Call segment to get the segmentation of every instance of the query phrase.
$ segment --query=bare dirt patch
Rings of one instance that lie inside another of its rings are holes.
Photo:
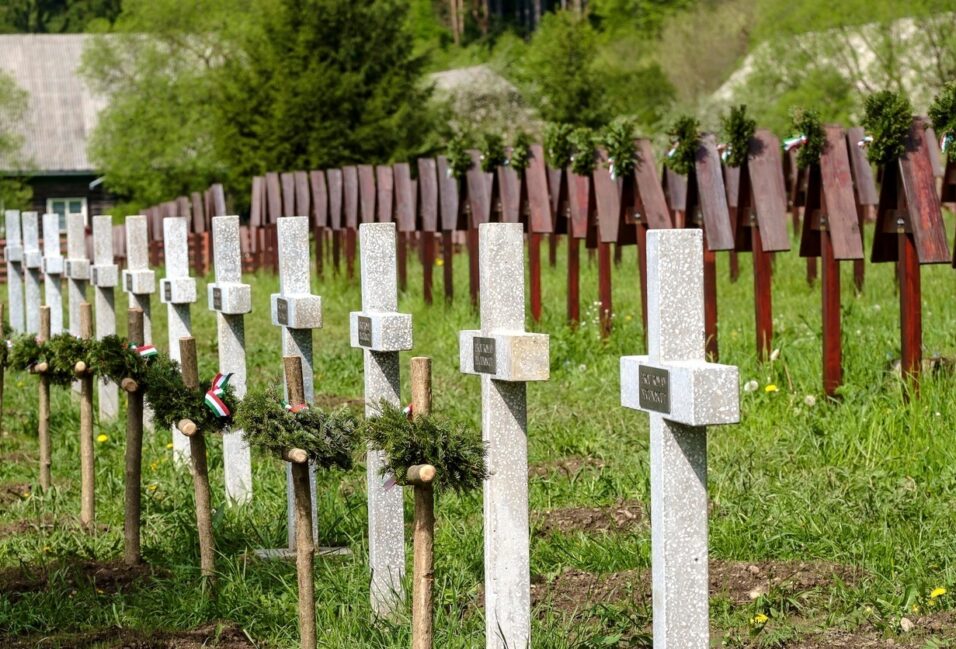
[[[361,398],[349,397],[337,395],[323,394],[316,394],[314,400],[314,405],[322,408],[323,410],[336,409],[344,406],[352,410],[362,410],[365,406],[365,401]]]
[[[532,521],[536,532],[545,535],[560,533],[568,534],[577,532],[604,533],[629,531],[638,527],[646,522],[647,516],[643,503],[636,501],[624,501],[616,505],[601,507],[570,507],[532,513]]]
[[[598,458],[587,456],[571,456],[565,458],[532,464],[529,468],[529,477],[535,478],[540,477],[548,477],[554,474],[562,474],[568,477],[575,475],[584,470],[589,469],[598,470],[603,469],[606,465],[604,461]]]
[[[111,629],[78,634],[47,634],[41,637],[17,638],[0,638],[3,647],[10,649],[111,649],[256,649],[255,645],[238,626],[230,624],[210,624],[193,630],[160,632]]]
[[[0,592],[13,600],[25,594],[47,590],[52,579],[61,577],[66,585],[77,588],[89,585],[104,595],[131,591],[144,585],[162,571],[145,564],[131,567],[117,561],[109,562],[96,562],[88,561],[73,563],[55,563],[43,566],[33,565],[0,569]]]
[[[32,494],[32,488],[30,483],[5,483],[0,486],[0,504],[9,504],[29,498]]]

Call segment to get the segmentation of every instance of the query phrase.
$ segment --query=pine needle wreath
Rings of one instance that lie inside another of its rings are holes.
[[[580,127],[573,130],[568,138],[573,152],[570,165],[573,173],[583,176],[590,175],[596,166],[595,143],[595,135],[591,129],[584,127]]]
[[[8,357],[9,353],[8,342],[12,343],[11,339],[13,331],[9,324],[5,321],[0,324],[0,329],[2,329],[2,340],[0,340],[0,372],[5,368],[9,366]]]
[[[571,140],[571,135],[574,130],[570,124],[562,123],[552,123],[547,125],[545,132],[545,146],[547,162],[553,168],[565,169],[570,165],[574,149]]]
[[[287,449],[298,448],[305,450],[310,460],[320,467],[326,469],[336,467],[346,470],[351,468],[360,436],[360,426],[355,416],[345,408],[329,412],[313,407],[307,408],[294,413],[286,408],[275,390],[251,392],[243,400],[235,415],[234,421],[237,428],[242,428],[249,445],[276,455]]]
[[[492,133],[486,133],[483,137],[481,149],[481,169],[485,172],[492,172],[499,166],[504,165],[507,161],[502,136]]]
[[[508,164],[517,171],[524,171],[530,165],[531,155],[531,143],[530,138],[526,132],[519,132],[515,137],[512,147],[511,155],[508,160]]]
[[[696,118],[689,116],[680,116],[666,133],[674,141],[673,152],[668,156],[667,166],[677,173],[683,175],[689,174],[694,167],[700,140],[699,122]]]
[[[411,419],[398,407],[383,401],[380,405],[380,415],[368,418],[364,425],[365,437],[370,447],[384,451],[387,459],[382,472],[391,472],[398,484],[405,484],[408,467],[427,463],[436,467],[435,486],[463,492],[479,487],[487,476],[486,459],[486,448],[479,433],[463,427],[453,426],[439,419],[429,416],[421,416]]]
[[[746,105],[743,104],[731,107],[730,112],[721,119],[722,128],[729,152],[725,163],[731,167],[740,167],[746,162],[749,150],[750,142],[756,132],[756,121],[748,117]]]
[[[456,135],[449,142],[447,146],[446,153],[450,171],[453,177],[459,179],[463,178],[472,167],[472,160],[468,150],[468,145],[464,137],[460,135]]]
[[[118,384],[125,378],[130,378],[134,380],[141,386],[146,386],[148,362],[129,346],[129,342],[125,339],[115,335],[105,337],[99,341],[96,357],[91,367],[93,373]]]
[[[807,139],[797,152],[797,166],[802,169],[818,162],[826,146],[826,133],[818,113],[811,109],[796,109],[793,114],[792,121],[794,130]]]
[[[634,143],[635,136],[633,124],[629,119],[619,117],[606,126],[601,135],[601,142],[607,152],[611,174],[613,178],[622,178],[632,173],[636,167],[638,161]]]
[[[206,433],[220,433],[232,423],[232,414],[221,417],[210,409],[205,402],[206,389],[190,389],[184,383],[179,363],[163,353],[148,363],[146,371],[146,399],[153,412],[154,421],[166,428],[174,426],[183,419],[188,419],[195,423],[199,432]],[[240,405],[232,387],[227,384],[219,398],[223,401],[231,413],[235,413]],[[200,386],[210,386],[211,379],[200,382]]]
[[[53,337],[42,345],[44,355],[48,363],[48,369],[45,375],[53,385],[66,386],[76,380],[75,367],[78,362],[83,362],[89,367],[94,366],[99,352],[99,344],[96,340],[78,338],[68,333],[61,333]]]
[[[45,355],[41,345],[37,341],[36,336],[32,334],[21,334],[14,338],[8,354],[9,366],[13,369],[19,371],[26,371],[30,369],[37,363],[45,359]]]
[[[941,93],[936,96],[929,108],[928,114],[932,122],[937,135],[945,140],[948,138],[948,143],[945,152],[949,161],[956,162],[956,82],[951,82],[945,86]]]
[[[865,100],[863,126],[868,135],[872,138],[867,150],[868,160],[878,164],[885,164],[903,155],[912,122],[912,107],[908,99],[902,92],[898,93],[889,90],[885,90],[869,95]]]

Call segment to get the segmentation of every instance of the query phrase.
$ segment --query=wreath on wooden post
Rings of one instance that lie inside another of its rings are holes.
[[[903,93],[885,90],[867,96],[864,103],[864,118],[862,124],[868,135],[867,157],[870,161],[881,165],[886,164],[904,155],[907,140],[912,123],[913,110],[909,100]]]
[[[605,127],[601,134],[601,142],[608,154],[608,166],[612,179],[622,178],[632,174],[639,162],[637,153],[634,144],[635,136],[633,123],[628,118],[617,118]]]
[[[593,131],[586,127],[578,127],[569,134],[568,139],[572,154],[570,160],[570,165],[573,173],[582,176],[587,176],[591,174],[596,166],[595,143],[596,137]]]
[[[672,142],[672,147],[667,156],[667,166],[678,174],[687,176],[694,168],[700,139],[699,121],[695,117],[685,115],[678,118],[667,132]]]
[[[819,115],[815,110],[799,108],[793,111],[792,118],[792,125],[798,135],[785,141],[784,148],[795,146],[799,147],[796,160],[799,168],[803,169],[812,164],[817,164],[824,150],[826,143],[826,133]]]
[[[740,167],[746,162],[749,150],[749,144],[756,131],[756,121],[748,116],[746,105],[742,104],[731,108],[728,114],[721,118],[721,123],[726,145],[724,156],[725,163],[730,167]]]

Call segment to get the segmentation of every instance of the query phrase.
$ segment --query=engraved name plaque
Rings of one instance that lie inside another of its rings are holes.
[[[664,414],[670,414],[669,374],[668,370],[639,365],[639,401],[642,408]]]

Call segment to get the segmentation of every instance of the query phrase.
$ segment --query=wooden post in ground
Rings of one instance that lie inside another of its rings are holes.
[[[304,649],[316,649],[315,603],[313,574],[314,566],[314,545],[312,517],[313,518],[309,470],[306,454],[300,449],[288,449],[283,458],[290,462],[295,504],[296,563],[298,587],[298,612],[300,635],[300,646]],[[302,371],[302,359],[298,356],[284,356],[283,360],[288,399],[291,406],[306,404]]]
[[[80,524],[87,529],[91,529],[95,518],[95,499],[94,495],[95,473],[93,438],[93,374],[84,362],[79,362],[73,370],[80,382],[80,438],[79,442],[80,452],[81,488]],[[79,304],[79,337],[90,341],[93,337],[93,322],[91,305],[87,302]]]
[[[204,431],[198,430],[194,422],[185,419],[177,423],[178,430],[189,438],[194,488],[195,505],[200,551],[201,576],[211,581],[215,579],[215,548],[212,523],[211,497],[208,473],[206,447]],[[199,390],[198,365],[196,343],[194,337],[180,337],[179,342],[180,360],[183,379],[186,389]]]
[[[127,377],[122,380],[121,387],[127,394],[127,423],[124,479],[125,483],[124,532],[124,563],[129,566],[141,564],[141,489],[143,426],[143,390],[134,379]],[[128,313],[128,339],[131,344],[139,346],[143,344],[144,311],[139,308],[129,308]]]
[[[3,436],[4,432],[4,398],[5,376],[5,366],[0,366],[0,436]],[[4,319],[5,303],[0,302],[0,332],[2,332],[5,321]],[[6,344],[5,336],[1,335],[0,336],[3,340],[0,340],[0,344]]]
[[[414,556],[413,579],[412,649],[431,649],[433,640],[433,595],[434,573],[433,559],[434,527],[435,523],[433,483],[436,469],[430,465],[417,465],[409,468],[406,477],[408,483],[413,485],[415,501],[414,518]],[[412,417],[426,416],[430,414],[432,389],[431,382],[431,359],[427,357],[416,357],[411,360]]]
[[[40,362],[34,370],[39,374],[38,389],[38,434],[40,467],[39,474],[40,487],[45,491],[51,487],[51,444],[49,420],[50,422],[49,380],[46,375],[47,368],[47,362]],[[39,308],[39,334],[36,340],[41,346],[49,340],[51,323],[50,319],[51,311],[50,306],[44,305]]]

